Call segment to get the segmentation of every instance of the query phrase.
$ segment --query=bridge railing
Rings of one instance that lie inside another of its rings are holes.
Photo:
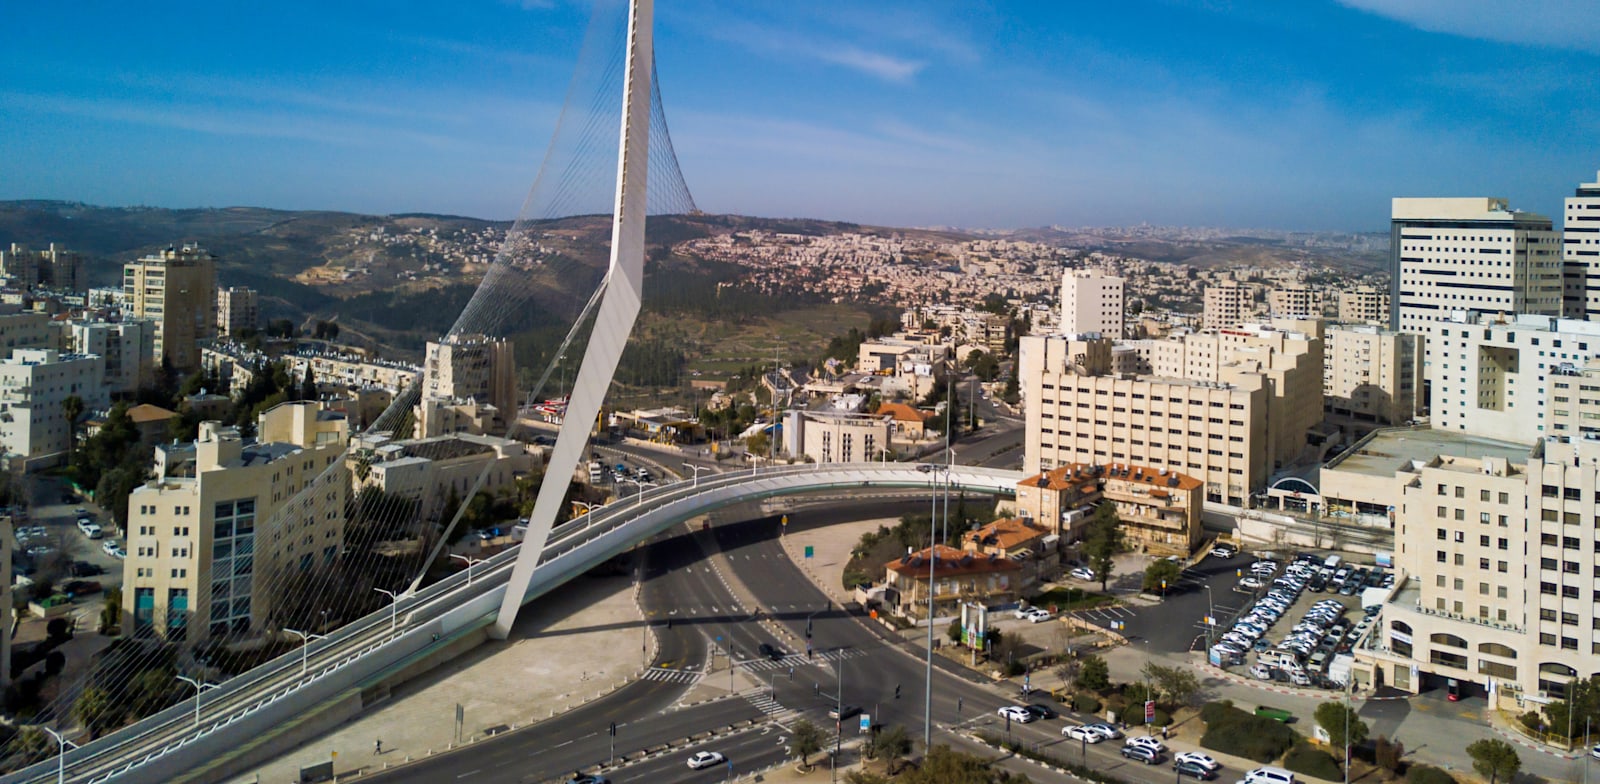
[[[355,619],[304,649],[291,650],[200,695],[202,721],[195,727],[192,704],[185,701],[66,753],[67,780],[97,782],[120,779],[164,758],[265,712],[310,687],[323,685],[361,661],[363,671],[375,672],[418,650],[430,624],[447,633],[493,616],[520,549],[518,544],[488,559],[471,573],[459,572],[398,600],[392,634],[389,606]],[[534,598],[593,565],[683,520],[724,505],[782,494],[868,485],[909,488],[930,487],[930,479],[907,463],[832,463],[769,467],[670,482],[619,500],[556,527],[533,577],[538,584],[523,600]],[[1015,471],[952,465],[948,474],[953,486],[976,492],[1006,492],[1018,481]],[[0,784],[54,780],[56,760],[52,759],[0,778]],[[577,567],[549,569],[566,555],[585,552]],[[606,546],[587,548],[603,540]],[[411,645],[396,645],[409,637]]]

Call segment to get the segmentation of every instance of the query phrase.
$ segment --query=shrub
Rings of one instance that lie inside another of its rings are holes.
[[[1326,780],[1339,780],[1342,776],[1342,770],[1330,754],[1307,743],[1301,742],[1294,747],[1284,759],[1283,767],[1291,771]]]
[[[1005,670],[1006,677],[1014,677],[1022,675],[1027,671],[1026,665],[1022,662],[1013,660],[1007,663]]]
[[[1441,769],[1423,765],[1411,765],[1404,780],[1410,784],[1457,784],[1457,780],[1452,775]]]
[[[1395,774],[1400,770],[1401,760],[1404,754],[1404,747],[1401,742],[1380,736],[1375,741],[1373,760],[1377,767]]]
[[[1091,695],[1081,694],[1074,697],[1072,701],[1072,707],[1074,711],[1087,714],[1099,714],[1102,708],[1102,701]]]
[[[1541,731],[1543,719],[1542,715],[1536,711],[1528,711],[1518,717],[1521,724],[1530,731],[1537,732]]]
[[[1226,702],[1207,704],[1202,711],[1202,718],[1206,723],[1206,730],[1200,742],[1203,747],[1265,763],[1275,760],[1292,746],[1300,736],[1285,724],[1245,712]]]

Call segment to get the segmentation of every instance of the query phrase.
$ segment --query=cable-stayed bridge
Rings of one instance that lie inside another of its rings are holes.
[[[494,622],[509,591],[516,563],[524,551],[521,545],[493,557],[470,573],[462,572],[352,622],[329,634],[204,693],[198,703],[188,699],[155,715],[20,772],[0,778],[0,784],[55,781],[59,762],[66,781],[147,783],[215,780],[258,744],[270,744],[299,716],[344,700],[359,700],[360,683],[378,681],[458,636],[479,632]],[[555,527],[525,590],[530,601],[644,540],[685,521],[724,507],[768,498],[822,492],[934,488],[921,465],[904,463],[829,463],[777,467],[698,477],[652,488]],[[1013,493],[1020,472],[957,465],[941,471],[940,482],[965,493],[1000,495]]]

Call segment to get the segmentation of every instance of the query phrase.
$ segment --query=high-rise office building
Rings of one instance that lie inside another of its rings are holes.
[[[1453,314],[1471,311],[1498,314],[1536,314],[1559,317],[1563,312],[1563,287],[1559,236],[1548,217],[1512,210],[1503,198],[1394,198],[1392,205],[1391,240],[1391,329],[1430,336],[1435,325],[1456,318]]]
[[[237,337],[246,330],[256,329],[259,322],[259,305],[257,291],[246,287],[217,288],[217,334],[229,337]]]
[[[1554,406],[1567,411],[1584,397],[1582,390],[1571,390],[1569,394],[1554,395],[1552,373],[1575,371],[1600,354],[1600,323],[1523,314],[1509,320],[1481,315],[1479,320],[1438,322],[1427,344],[1433,360],[1424,369],[1432,392],[1431,410],[1434,428],[1505,441],[1527,443],[1551,432],[1546,408]]]
[[[1124,279],[1087,270],[1071,270],[1064,273],[1061,291],[1061,305],[1062,319],[1059,328],[1062,332],[1073,334],[1098,333],[1107,338],[1120,338],[1124,336],[1125,320]]]
[[[192,371],[200,367],[200,344],[213,336],[216,322],[215,260],[211,254],[193,244],[186,244],[181,249],[172,247],[124,265],[123,287],[131,316],[155,322],[153,349],[156,366],[167,365],[180,372]]]
[[[1565,199],[1563,242],[1563,278],[1567,317],[1600,322],[1600,172],[1597,172],[1596,181],[1579,185],[1574,195]]]

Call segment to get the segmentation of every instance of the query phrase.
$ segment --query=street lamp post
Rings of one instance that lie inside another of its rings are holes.
[[[374,586],[373,590],[382,593],[391,599],[391,627],[390,632],[392,636],[397,631],[397,606],[399,597],[398,593]]]
[[[623,482],[631,483],[636,486],[637,491],[636,496],[636,504],[642,504],[642,497],[644,486],[644,482],[640,480],[629,478],[623,478]]]
[[[325,635],[316,634],[287,628],[283,628],[284,632],[299,636],[302,640],[302,667],[301,676],[304,677],[307,671],[308,653],[309,641],[315,640],[326,639]]]
[[[706,467],[699,466],[686,462],[685,461],[682,465],[686,468],[690,469],[693,473],[692,487],[698,487],[698,476],[701,471],[711,472],[713,469]]]
[[[578,506],[583,508],[582,514],[586,516],[591,514],[595,505],[590,503],[575,500],[571,502],[574,506]]]
[[[461,559],[467,563],[467,584],[471,585],[473,581],[473,565],[483,561],[484,559],[475,558],[471,556],[459,554],[450,554],[451,559]]]
[[[930,530],[928,604],[926,621],[928,627],[926,656],[924,738],[924,748],[931,748],[931,697],[934,613],[935,609],[935,589],[937,554],[935,538],[938,509],[938,492],[935,483],[936,471],[943,470],[948,474],[948,467],[931,464],[924,464],[917,469],[930,475]]]
[[[192,685],[196,688],[196,696],[194,716],[194,723],[197,729],[200,722],[201,699],[201,695],[206,688],[216,688],[216,685],[181,675],[175,675],[176,679]]]
[[[64,758],[66,746],[70,745],[74,748],[79,748],[79,744],[66,740],[64,736],[52,729],[40,725],[40,729],[49,734],[58,741],[59,750],[58,757],[58,784],[64,784]]]

